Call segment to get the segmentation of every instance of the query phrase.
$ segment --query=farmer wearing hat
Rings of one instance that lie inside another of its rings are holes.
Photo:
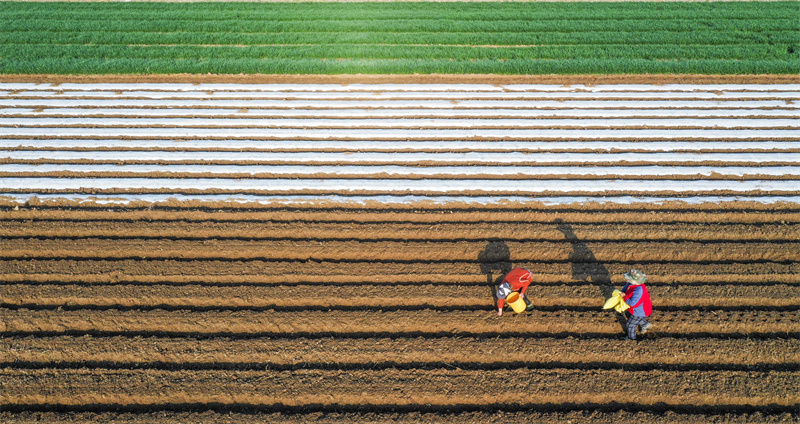
[[[497,297],[498,316],[502,316],[506,297],[514,291],[519,292],[521,297],[527,306],[526,310],[529,311],[533,310],[533,305],[525,295],[525,293],[532,281],[532,275],[530,271],[521,267],[516,267],[509,272],[504,278],[502,283],[500,284],[496,293]]]
[[[651,315],[652,309],[651,300],[647,289],[645,285],[647,278],[645,274],[638,270],[634,269],[623,275],[627,282],[621,290],[623,295],[623,299],[631,308],[626,312],[627,318],[627,336],[622,340],[636,340],[636,330],[637,326],[641,327],[641,334],[644,334],[653,325],[647,321],[647,317]]]

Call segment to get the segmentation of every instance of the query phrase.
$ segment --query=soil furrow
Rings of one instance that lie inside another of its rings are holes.
[[[622,334],[622,328],[613,313],[605,311],[536,311],[513,317],[497,317],[490,304],[484,311],[441,311],[426,309],[411,311],[309,311],[297,312],[243,311],[192,311],[83,310],[75,311],[4,309],[3,331],[8,336],[32,335],[113,334],[220,337],[302,337],[312,335],[323,337],[352,335],[360,337],[415,336],[419,335],[438,336],[446,335],[489,336],[507,334],[511,327],[515,336],[543,337],[561,334],[577,337],[612,337]],[[661,312],[657,314],[660,335],[676,337],[753,337],[763,333],[765,321],[769,323],[770,334],[794,338],[800,337],[800,311],[692,311]]]
[[[395,281],[412,281],[495,280],[512,261],[502,256],[495,261],[412,263],[380,262],[282,261],[192,261],[127,259],[123,260],[76,260],[66,259],[44,260],[25,259],[4,261],[5,274],[50,279],[49,275],[96,276],[95,283],[103,283],[107,281],[130,280],[131,276],[148,281],[159,281],[163,279],[182,279],[217,282],[265,281],[271,284],[294,283],[307,281],[331,283],[339,281],[363,281],[368,276],[368,280],[389,284]],[[582,263],[560,262],[556,263],[524,262],[515,258],[512,265],[526,267],[538,274],[548,275],[547,279],[565,282],[578,281],[591,281],[597,283],[621,280],[621,274],[634,266],[642,266],[657,281],[663,277],[665,281],[695,281],[701,278],[705,281],[717,281],[730,275],[748,275],[760,282],[782,281],[787,278],[797,280],[791,275],[800,275],[800,262],[784,263],[660,263],[656,262],[645,264],[592,261]]]
[[[625,404],[626,410],[621,410],[622,405],[593,405],[602,408],[588,409],[576,406],[556,411],[532,408],[508,408],[506,404],[469,410],[451,408],[425,412],[419,411],[316,411],[306,412],[269,410],[257,407],[223,411],[205,409],[198,412],[177,409],[141,410],[134,414],[118,411],[100,411],[98,407],[93,411],[62,408],[62,412],[21,410],[14,413],[0,412],[0,419],[21,424],[48,422],[81,423],[96,422],[113,422],[117,424],[139,424],[157,422],[166,424],[191,422],[196,423],[213,423],[246,424],[279,422],[288,424],[313,422],[321,424],[339,424],[345,422],[357,422],[367,424],[379,424],[390,422],[401,424],[425,424],[433,422],[471,424],[509,423],[584,422],[608,423],[641,421],[656,424],[689,424],[715,422],[764,423],[790,422],[797,419],[797,414],[766,411],[744,411],[742,407],[735,411],[712,411],[708,408],[696,408],[693,412],[681,407],[679,411]]]
[[[539,404],[604,403],[635,396],[639,404],[699,405],[714,406],[742,405],[781,408],[788,413],[800,403],[796,391],[800,378],[796,372],[696,371],[654,371],[596,370],[588,371],[563,369],[545,370],[513,368],[501,370],[366,370],[226,371],[110,370],[22,370],[6,369],[0,371],[6,385],[14,390],[2,396],[2,404],[20,406],[52,403],[70,405],[163,405],[187,403],[222,404],[282,405],[301,408],[312,405],[433,405]],[[662,385],[676,388],[675,394],[665,394],[661,389]],[[578,384],[585,389],[582,394],[575,389]],[[525,393],[529,398],[520,400],[520,393]],[[70,386],[69,393],[59,389]]]
[[[572,368],[597,369],[620,368],[639,370],[652,369],[737,370],[769,370],[785,365],[787,372],[792,365],[800,363],[800,339],[772,339],[766,340],[744,339],[687,339],[658,337],[625,350],[603,339],[547,338],[471,338],[467,337],[352,339],[323,338],[311,339],[203,339],[115,337],[109,338],[63,336],[36,338],[6,338],[8,349],[0,353],[0,362],[5,362],[7,367],[28,368],[21,363],[43,363],[42,368],[56,368],[55,364],[92,364],[120,368],[144,366],[149,363],[174,365],[172,369],[270,369],[330,368],[349,369],[379,365],[412,368],[445,368],[447,363],[457,368],[494,369],[518,367],[537,368]]]
[[[666,365],[661,363],[623,364],[617,361],[604,363],[588,362],[547,362],[525,361],[505,362],[482,358],[480,362],[463,362],[458,360],[449,362],[434,361],[428,362],[396,362],[392,361],[360,363],[340,363],[334,364],[329,362],[303,363],[294,365],[257,362],[234,362],[222,361],[206,362],[132,361],[128,362],[79,360],[70,362],[48,361],[39,362],[17,361],[10,363],[0,363],[0,368],[21,369],[44,369],[73,370],[80,369],[113,370],[222,371],[252,371],[269,370],[289,372],[305,369],[324,370],[430,370],[452,368],[474,371],[507,369],[512,368],[524,368],[542,370],[564,369],[577,370],[615,370],[623,366],[630,371],[713,371],[717,372],[732,371],[770,372],[779,371],[800,371],[800,363],[756,364],[687,363],[676,365]]]
[[[466,209],[462,206],[442,207],[431,205],[424,209],[410,205],[405,209],[360,207],[348,208],[327,208],[316,206],[307,209],[299,208],[262,206],[263,210],[237,209],[231,203],[223,207],[211,204],[204,208],[146,208],[142,210],[95,208],[83,209],[79,206],[68,208],[34,206],[0,210],[0,221],[15,225],[21,222],[29,222],[34,225],[49,221],[56,222],[69,228],[82,222],[137,223],[143,226],[157,223],[222,225],[226,224],[247,225],[261,224],[282,225],[296,223],[298,230],[307,225],[335,224],[346,225],[369,224],[399,224],[436,226],[449,224],[482,225],[528,225],[532,224],[576,226],[582,224],[594,225],[697,224],[709,226],[711,232],[715,226],[739,224],[762,225],[800,223],[800,212],[794,204],[779,203],[770,205],[738,203],[715,205],[673,204],[642,204],[646,207],[589,204],[582,206],[583,212],[562,206],[538,207],[534,205],[516,207],[510,210],[502,205],[490,208],[477,205]]]
[[[610,423],[639,420],[656,424],[675,424],[719,422],[754,423],[779,423],[796,421],[797,414],[788,413],[779,408],[770,409],[729,405],[727,409],[700,406],[696,407],[661,405],[657,406],[626,403],[608,403],[604,404],[567,404],[549,408],[528,404],[523,408],[519,405],[500,404],[470,408],[468,404],[456,407],[422,406],[416,410],[408,407],[360,408],[353,406],[339,410],[331,408],[306,408],[295,410],[262,405],[216,406],[212,408],[196,405],[173,405],[157,407],[124,407],[120,406],[72,407],[64,405],[49,405],[41,407],[15,408],[14,412],[0,412],[0,419],[8,417],[15,423],[63,422],[68,423],[82,423],[102,421],[123,424],[137,424],[159,422],[167,424],[189,422],[242,424],[265,423],[308,423],[333,424],[356,422],[374,424],[389,422],[401,424],[419,424],[435,422],[449,423],[476,424],[519,422],[524,423],[563,422],[590,422]]]
[[[0,235],[7,240],[26,238],[61,240],[82,239],[104,239],[156,241],[161,239],[179,241],[209,240],[232,241],[258,240],[381,241],[433,242],[462,241],[485,243],[489,240],[502,240],[506,242],[571,242],[558,228],[556,223],[505,222],[501,223],[474,222],[454,223],[400,223],[384,222],[372,224],[368,221],[347,223],[315,222],[313,228],[308,228],[296,221],[285,222],[203,222],[102,221],[98,220],[86,221],[31,221],[17,220],[13,223],[0,219]],[[571,224],[570,228],[577,239],[586,242],[682,241],[713,242],[762,242],[780,243],[800,240],[800,226],[777,223],[754,225],[727,223],[711,228],[706,224],[620,224]]]
[[[190,285],[70,285],[66,284],[50,285],[4,284],[2,300],[4,306],[18,308],[52,307],[75,308],[135,308],[144,309],[173,308],[200,309],[209,308],[234,310],[293,309],[302,306],[310,309],[333,308],[395,309],[418,308],[480,310],[491,306],[494,301],[492,288],[488,285],[462,285],[457,282],[439,285],[416,284],[412,285],[349,285],[320,287],[266,285],[245,287]],[[651,286],[649,291],[659,310],[709,309],[739,309],[800,308],[800,287],[789,285],[758,286],[727,284],[701,286],[659,285]],[[594,310],[605,301],[605,288],[598,286],[544,286],[534,283],[529,287],[528,295],[537,309]]]
[[[31,286],[46,285],[106,285],[121,284],[133,286],[145,286],[160,285],[164,286],[245,287],[278,286],[289,287],[302,286],[314,291],[320,287],[364,286],[379,285],[384,287],[399,286],[486,286],[497,278],[501,264],[489,262],[484,265],[494,270],[469,274],[450,273],[446,274],[394,274],[388,272],[365,275],[344,273],[327,275],[294,273],[280,274],[235,274],[193,275],[189,273],[174,275],[163,272],[153,274],[125,273],[123,269],[89,274],[52,272],[48,273],[0,273],[0,282],[8,284],[22,284]],[[800,275],[779,273],[774,269],[761,269],[747,268],[751,274],[715,272],[708,274],[679,274],[687,268],[675,266],[671,271],[651,276],[647,283],[651,287],[671,286],[678,287],[731,286],[757,286],[770,287],[787,285],[791,288],[800,283]],[[534,286],[553,288],[563,286],[573,288],[589,286],[598,287],[609,282],[620,285],[625,283],[620,275],[596,276],[583,275],[579,273],[565,274],[548,274],[533,272]],[[74,270],[79,268],[77,264],[64,261],[65,265]],[[38,263],[37,270],[46,271],[46,263]],[[599,270],[604,264],[591,265]],[[18,263],[15,268],[22,268]]]
[[[402,262],[478,262],[480,253],[487,247],[486,241],[470,242],[388,242],[280,240],[251,241],[237,240],[201,240],[197,241],[85,239],[61,240],[16,239],[5,242],[1,257],[5,260],[26,258],[41,260],[75,259],[100,260],[147,259],[151,260],[291,261]],[[658,262],[662,263],[755,262],[771,262],[786,263],[800,260],[800,242],[782,244],[728,241],[710,244],[699,242],[582,242],[580,248],[566,241],[552,242],[509,242],[505,244],[518,261],[568,262]]]

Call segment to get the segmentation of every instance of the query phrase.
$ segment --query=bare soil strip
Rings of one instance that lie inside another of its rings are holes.
[[[491,297],[487,298],[488,288],[474,284],[462,285],[455,281],[450,284],[432,285],[419,284],[419,290],[425,290],[426,297],[410,297],[407,286],[353,284],[341,286],[325,287],[325,297],[306,297],[310,287],[306,285],[288,286],[265,286],[143,285],[118,284],[112,285],[85,285],[55,284],[50,285],[8,284],[4,287],[3,304],[8,307],[93,309],[134,308],[247,310],[294,309],[299,307],[297,299],[303,298],[303,307],[322,309],[348,309],[357,308],[412,309],[416,308],[482,310],[492,309]],[[800,309],[800,286],[789,284],[761,285],[667,285],[655,285],[652,290],[664,310],[713,309]],[[600,286],[559,286],[531,285],[532,292],[543,293],[531,301],[540,310],[566,309],[579,310],[591,310],[593,305],[599,305],[603,292]],[[458,298],[451,297],[454,292],[460,293]]]
[[[122,424],[139,424],[155,422],[172,423],[198,422],[241,424],[264,423],[304,423],[313,422],[323,424],[354,422],[369,424],[381,424],[387,422],[422,424],[433,422],[472,423],[478,424],[518,422],[524,423],[561,422],[598,422],[603,423],[626,422],[637,420],[660,424],[676,424],[736,421],[759,423],[768,422],[773,423],[790,421],[792,415],[760,411],[723,411],[701,410],[665,413],[661,410],[632,408],[626,404],[626,411],[621,410],[618,405],[611,404],[601,408],[597,404],[592,410],[576,406],[555,412],[529,408],[523,411],[507,407],[502,411],[466,410],[462,408],[441,408],[428,412],[376,411],[346,411],[338,410],[312,411],[296,413],[254,408],[232,408],[225,411],[216,411],[197,413],[174,408],[154,412],[150,410],[140,410],[135,413],[115,412],[88,412],[77,410],[70,412],[40,412],[0,413],[0,418],[11,419],[16,423],[62,422],[69,423],[112,422]]]
[[[485,337],[507,334],[509,324],[514,327],[514,334],[530,337],[550,337],[561,334],[573,336],[583,335],[613,339],[621,330],[612,313],[605,311],[573,311],[566,309],[551,311],[534,311],[522,317],[500,319],[492,318],[491,308],[475,311],[466,311],[451,307],[440,310],[416,307],[391,310],[364,306],[351,310],[320,311],[298,304],[296,308],[284,309],[213,311],[183,309],[174,311],[126,309],[53,310],[49,309],[4,309],[3,331],[10,335],[64,335],[81,334],[147,336],[165,335],[199,337],[301,337],[313,335],[320,337],[385,337],[389,335],[440,337],[446,334]],[[698,310],[660,312],[657,316],[664,329],[660,334],[676,337],[787,337],[800,338],[797,322],[800,317],[800,309],[791,311],[751,310],[714,311],[709,314]],[[763,327],[764,320],[771,323],[768,333]]]
[[[303,282],[338,284],[364,283],[365,276],[379,283],[391,285],[393,281],[410,282],[444,282],[459,279],[475,282],[488,277],[480,272],[481,262],[477,257],[480,252],[475,252],[476,259],[462,262],[377,262],[367,263],[344,261],[303,260],[299,261],[237,261],[223,260],[181,261],[169,259],[142,259],[100,260],[63,258],[50,260],[23,259],[3,261],[11,281],[53,281],[49,274],[60,276],[66,274],[70,280],[75,281],[75,275],[97,284],[142,278],[146,282],[207,282],[220,284],[255,283],[278,284],[282,279],[291,284]],[[514,263],[534,269],[536,273],[546,275],[546,280],[568,284],[576,279],[580,281],[594,281],[599,284],[608,280],[605,270],[619,281],[619,275],[636,266],[649,269],[651,274],[663,276],[663,281],[704,282],[724,282],[732,276],[745,275],[749,277],[735,277],[734,281],[772,284],[798,281],[790,275],[800,273],[800,267],[797,263],[755,262],[739,263],[726,261],[715,263],[639,262],[603,262],[601,267],[589,260],[574,263],[567,259],[556,262],[538,262],[534,260],[515,259]],[[471,276],[465,278],[466,272],[472,272]]]
[[[206,204],[151,207],[133,207],[110,210],[97,204],[50,206],[34,204],[28,209],[1,204],[0,219],[16,222],[62,221],[67,225],[71,222],[92,222],[121,223],[140,224],[138,228],[146,228],[151,222],[209,224],[231,224],[244,225],[281,223],[324,224],[341,223],[345,229],[348,225],[387,224],[432,225],[437,224],[496,225],[495,231],[502,230],[506,224],[558,224],[558,220],[570,225],[581,224],[633,225],[638,224],[676,224],[685,223],[722,225],[733,224],[763,224],[776,223],[795,224],[800,222],[800,206],[790,203],[780,203],[772,205],[742,202],[736,203],[693,205],[674,203],[618,206],[599,204],[561,205],[545,206],[534,204],[513,204],[489,206],[454,204],[443,207],[431,204],[391,205],[294,205]],[[582,232],[581,237],[591,236]]]
[[[115,406],[181,404],[199,401],[221,404],[282,405],[301,409],[305,406],[352,406],[453,405],[519,404],[519,393],[528,393],[531,400],[520,402],[524,406],[577,403],[602,403],[606,396],[582,395],[574,390],[577,384],[594,393],[606,393],[617,398],[637,397],[642,405],[664,403],[672,405],[689,404],[717,407],[732,405],[794,407],[799,403],[795,388],[799,382],[796,373],[775,371],[763,375],[739,371],[660,371],[634,372],[619,370],[599,370],[589,373],[579,370],[558,369],[532,371],[524,367],[502,370],[353,370],[241,371],[86,370],[2,370],[0,374],[10,387],[21,387],[5,401],[12,405],[39,404],[58,396],[60,405],[109,404],[108,396],[113,393]],[[656,382],[680,389],[679,394],[664,394]],[[65,396],[57,387],[72,383],[73,389]]]
[[[277,240],[360,241],[364,242],[387,241],[407,241],[422,242],[427,240],[482,242],[492,237],[515,242],[561,242],[565,237],[552,223],[532,222],[439,222],[433,227],[424,222],[391,222],[385,219],[374,224],[366,220],[345,225],[335,222],[318,221],[313,229],[300,227],[292,220],[283,221],[272,218],[267,222],[240,221],[228,222],[216,220],[196,222],[174,222],[156,221],[144,226],[139,223],[125,220],[99,221],[45,220],[19,221],[0,230],[0,235],[6,239],[15,238],[48,239],[65,244],[75,239],[100,239],[129,240],[191,240],[264,241]],[[728,221],[715,230],[701,223],[685,224],[616,224],[604,223],[590,224],[572,223],[573,230],[584,242],[600,241],[604,242],[623,241],[639,242],[654,241],[693,241],[706,243],[723,242],[793,242],[800,239],[799,226],[772,222],[756,226]],[[368,218],[360,214],[351,217]]]
[[[7,364],[12,358],[20,363],[39,364],[43,368],[67,368],[80,366],[114,368],[196,369],[281,370],[307,369],[418,368],[502,369],[508,367],[606,369],[620,367],[639,370],[656,369],[670,369],[703,370],[748,368],[753,370],[782,368],[786,370],[800,368],[800,340],[796,339],[687,339],[662,337],[624,349],[603,339],[545,338],[533,340],[522,337],[486,338],[454,337],[430,338],[376,338],[358,339],[316,338],[192,339],[153,337],[149,338],[56,336],[52,337],[6,339],[9,350],[0,353],[0,362]],[[330,362],[331,357],[340,358],[334,363]]]
[[[176,240],[72,239],[69,243],[72,248],[65,253],[62,240],[18,239],[3,251],[2,258],[9,260],[27,258],[43,260],[62,259],[116,260],[131,259],[198,261],[213,260],[246,261],[306,261],[310,260],[356,262],[468,262],[476,260],[476,253],[485,247],[486,241],[471,242],[438,241],[434,244],[427,242],[364,241],[266,240],[255,241],[235,240],[214,240],[213,244],[205,240]],[[610,262],[673,262],[696,263],[723,262],[767,262],[788,263],[800,260],[800,243],[796,242],[777,244],[769,242],[724,242],[712,243],[686,241],[649,242],[607,241],[601,243],[589,242],[584,243],[598,260]],[[521,261],[559,261],[569,257],[574,248],[562,241],[556,242],[529,241],[522,243],[509,240],[506,244]]]
[[[116,270],[103,274],[81,274],[75,265],[76,272],[67,274],[59,273],[8,273],[0,275],[0,281],[8,284],[47,285],[106,285],[125,284],[135,286],[194,286],[215,287],[222,286],[241,287],[282,286],[286,287],[305,286],[309,290],[315,290],[320,286],[367,286],[378,285],[383,287],[425,285],[433,286],[452,285],[461,287],[482,286],[487,284],[485,275],[456,273],[445,270],[437,274],[407,274],[355,275],[346,273],[321,275],[299,275],[291,273],[268,275],[246,274],[224,274],[206,275],[186,273],[175,275],[147,275],[121,271],[119,267],[127,266],[126,260],[113,264],[94,263],[101,266],[117,266]],[[800,276],[779,272],[749,275],[734,272],[744,268],[743,264],[724,272],[717,270],[710,274],[700,274],[705,268],[674,264],[672,270],[677,273],[655,276],[650,286],[708,286],[721,285],[774,287],[786,285],[790,289],[800,283]],[[564,285],[573,290],[579,287],[599,285],[589,279],[582,281],[573,281],[571,276],[565,269],[563,274],[556,273],[560,269],[550,265],[537,264],[555,273],[534,273],[537,283],[545,291]],[[43,270],[51,268],[51,263],[44,261],[32,261],[31,265]],[[611,276],[611,281],[620,285],[625,284],[619,276]],[[15,270],[25,269],[21,263],[10,262]],[[369,269],[368,267],[351,264],[352,270]],[[718,300],[722,302],[742,302],[741,299]],[[749,270],[756,273],[754,264],[750,264]],[[621,264],[607,264],[613,268]],[[328,264],[333,268],[339,264]]]

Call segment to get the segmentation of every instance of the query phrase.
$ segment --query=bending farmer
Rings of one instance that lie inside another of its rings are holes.
[[[647,289],[645,285],[647,278],[645,274],[638,270],[634,269],[623,275],[627,282],[621,290],[623,295],[623,299],[631,308],[625,312],[627,319],[627,336],[622,340],[636,340],[636,330],[637,326],[641,327],[641,334],[644,334],[653,325],[647,321],[652,311],[652,303]]]
[[[530,271],[521,267],[516,267],[509,272],[505,277],[503,281],[498,288],[497,293],[497,298],[498,316],[502,316],[506,297],[511,293],[515,291],[520,293],[520,296],[524,301],[527,306],[525,310],[530,311],[533,309],[533,305],[525,295],[525,293],[532,281],[532,275]]]

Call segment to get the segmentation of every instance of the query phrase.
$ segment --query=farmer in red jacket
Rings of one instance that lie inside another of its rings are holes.
[[[637,326],[641,327],[641,334],[643,334],[653,325],[647,321],[652,311],[652,305],[649,293],[645,285],[647,278],[645,274],[638,270],[634,269],[623,275],[627,283],[620,291],[624,294],[623,299],[631,308],[625,313],[629,315],[627,319],[627,329],[628,335],[622,340],[636,340],[636,330]]]
[[[532,275],[530,271],[521,267],[516,267],[509,272],[505,277],[503,281],[498,288],[497,295],[498,316],[502,316],[505,300],[506,298],[511,292],[516,291],[520,293],[520,297],[523,299],[527,306],[526,310],[530,312],[533,308],[533,305],[525,295],[525,293],[532,281]]]

